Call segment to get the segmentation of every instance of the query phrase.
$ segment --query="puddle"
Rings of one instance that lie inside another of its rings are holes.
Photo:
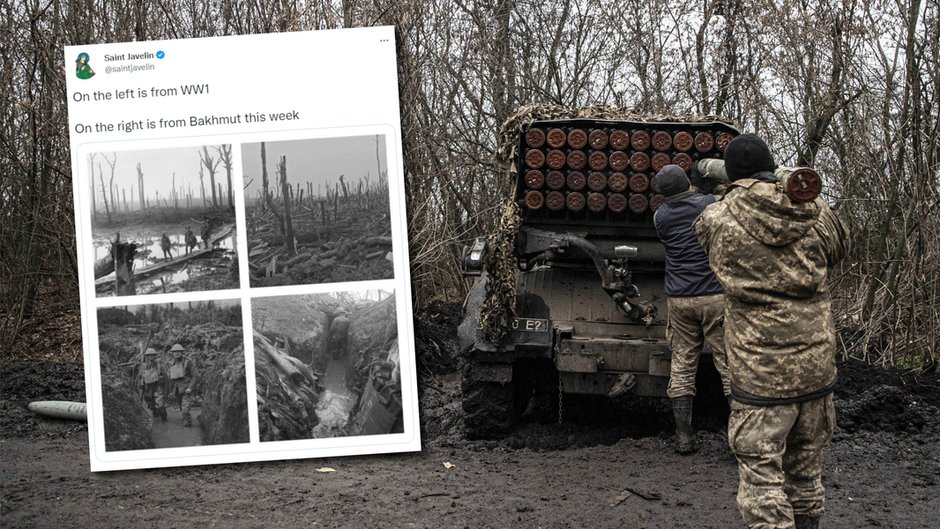
[[[194,277],[203,275],[207,272],[214,272],[219,266],[217,259],[205,259],[201,256],[195,259],[170,266],[158,273],[142,281],[138,281],[138,291],[145,293],[160,291],[171,285],[177,285]],[[139,245],[134,260],[134,270],[140,270],[165,261],[160,243],[162,231],[159,235],[138,233],[121,234],[122,240],[134,241]],[[212,248],[225,250],[222,256],[225,261],[224,268],[230,268],[235,257],[236,237],[234,229],[231,235],[216,242]],[[185,233],[166,233],[171,242],[170,255],[175,259],[186,255]],[[94,254],[95,260],[108,256],[113,233],[106,237],[99,237],[94,240]],[[197,235],[199,242],[198,250],[203,248],[201,236]]]
[[[326,390],[321,396],[316,412],[320,422],[313,430],[312,438],[329,438],[346,435],[345,428],[347,424],[350,411],[356,403],[355,397],[345,393],[336,393],[331,390]]]

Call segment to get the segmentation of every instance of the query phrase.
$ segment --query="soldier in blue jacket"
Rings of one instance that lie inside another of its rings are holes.
[[[730,385],[723,340],[724,297],[722,287],[709,266],[709,261],[692,228],[692,224],[707,206],[715,202],[715,197],[692,191],[687,173],[677,165],[666,165],[655,177],[654,182],[666,198],[654,216],[655,228],[665,248],[666,258],[665,290],[668,310],[667,337],[672,353],[670,378],[667,393],[672,402],[676,427],[676,451],[685,454],[695,451],[694,437],[691,423],[693,398],[696,393],[695,380],[700,356],[706,343],[722,381],[725,396],[730,394]]]

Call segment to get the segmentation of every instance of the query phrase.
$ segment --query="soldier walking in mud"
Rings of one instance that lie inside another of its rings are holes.
[[[186,253],[187,255],[198,246],[198,243],[195,235],[188,225],[185,230],[185,235]]]
[[[184,357],[185,350],[179,343],[172,345],[171,352],[173,355],[173,363],[169,366],[170,390],[176,401],[182,414],[183,425],[189,428],[192,424],[191,409],[192,405],[191,388],[193,378],[195,374],[195,370],[192,359]]]
[[[161,239],[160,244],[163,254],[165,260],[172,260],[171,247],[171,242],[166,233],[163,233]]]
[[[724,297],[721,285],[709,266],[708,258],[693,232],[692,223],[707,206],[715,202],[715,197],[692,191],[689,178],[681,167],[669,164],[659,171],[654,180],[666,199],[654,215],[654,225],[665,248],[666,258],[665,288],[668,311],[667,339],[672,353],[670,377],[666,392],[672,403],[676,428],[676,452],[683,454],[695,451],[694,434],[691,423],[693,399],[696,393],[695,381],[700,356],[706,343],[711,353],[715,366],[721,378],[724,394],[730,395],[730,382],[723,342]]]
[[[753,134],[742,134],[729,143],[725,152],[725,167],[732,185],[722,200],[707,208],[693,226],[726,295],[725,344],[731,378],[732,403],[728,429],[729,444],[739,463],[738,506],[744,520],[751,529],[816,529],[824,509],[824,490],[821,480],[823,447],[830,442],[835,423],[832,393],[836,378],[834,326],[826,281],[828,269],[838,263],[848,251],[849,233],[822,198],[808,203],[793,203],[776,182],[774,160],[765,142]]]
[[[160,416],[163,421],[166,421],[167,416],[164,399],[164,391],[167,380],[167,374],[157,358],[158,354],[156,350],[152,348],[148,348],[144,353],[144,358],[143,362],[140,366],[138,376],[138,382],[144,400],[154,417]]]
[[[348,344],[348,332],[350,323],[345,310],[340,310],[338,314],[333,320],[330,326],[330,340],[332,352],[332,356],[334,359],[346,357]]]

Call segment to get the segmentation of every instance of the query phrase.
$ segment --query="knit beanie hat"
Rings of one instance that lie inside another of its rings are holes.
[[[687,191],[690,187],[690,181],[684,169],[677,165],[671,164],[667,164],[654,176],[654,182],[664,196],[669,197]]]
[[[766,171],[774,171],[777,167],[766,143],[759,137],[751,133],[736,136],[727,146],[724,154],[725,166],[728,177],[732,181],[750,177],[759,172]]]

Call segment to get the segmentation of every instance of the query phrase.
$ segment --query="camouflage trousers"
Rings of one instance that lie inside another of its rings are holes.
[[[728,429],[729,445],[739,463],[739,487],[737,497],[739,509],[745,522],[750,529],[794,529],[794,514],[820,516],[824,510],[824,489],[821,482],[822,462],[822,449],[831,439],[835,425],[835,414],[831,394],[818,399],[800,403],[771,406],[754,406],[733,401]]]
[[[711,352],[715,366],[721,378],[724,394],[730,395],[730,381],[723,341],[723,323],[725,302],[723,293],[703,296],[685,297],[667,297],[668,314],[667,331],[667,340],[672,353],[669,383],[667,389],[667,395],[671,398],[694,396],[696,392],[696,375],[700,356],[706,343]]]

